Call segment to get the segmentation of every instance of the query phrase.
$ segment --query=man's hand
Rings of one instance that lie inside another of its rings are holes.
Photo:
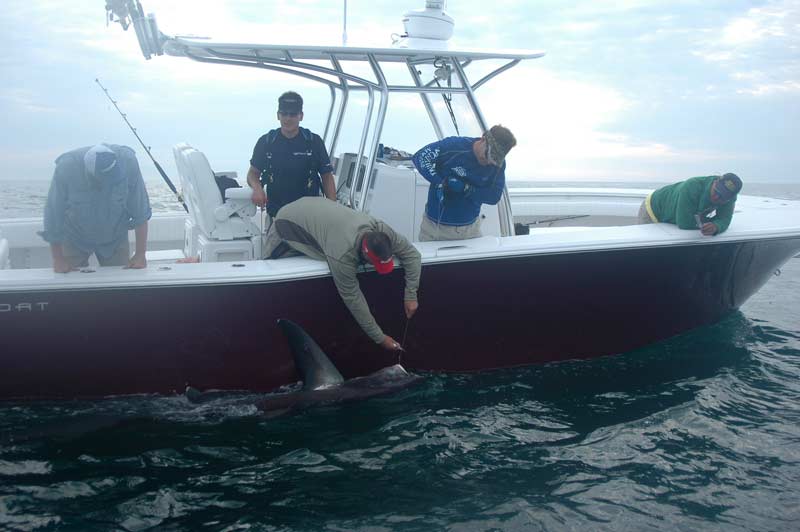
[[[123,268],[126,269],[141,269],[146,268],[147,264],[146,257],[144,253],[135,253],[129,260],[128,265]]]
[[[701,229],[701,233],[706,236],[712,236],[717,234],[718,230],[717,226],[711,222],[707,222],[702,225]]]
[[[253,189],[252,200],[255,205],[262,208],[266,206],[267,201],[267,197],[262,187],[258,186]]]
[[[443,193],[445,198],[450,199],[460,197],[466,194],[467,184],[460,178],[452,176],[443,181]]]
[[[59,257],[53,256],[53,269],[55,273],[67,273],[73,270],[68,261],[63,257]]]
[[[411,319],[416,312],[419,306],[417,301],[410,301],[406,300],[408,301],[404,301],[404,306],[405,312],[407,319]]]
[[[390,351],[404,351],[401,345],[391,337],[387,335],[385,335],[383,340],[380,345],[383,348]]]

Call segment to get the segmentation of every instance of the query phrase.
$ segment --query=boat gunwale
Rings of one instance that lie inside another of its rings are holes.
[[[120,270],[116,268],[99,268],[93,272],[102,275],[73,282],[71,278],[58,276],[71,274],[56,274],[49,268],[0,271],[0,280],[5,272],[22,272],[45,276],[26,280],[21,274],[19,286],[5,285],[0,281],[0,294],[109,290],[143,288],[255,285],[301,281],[331,276],[326,263],[305,257],[293,257],[279,262],[290,260],[301,263],[302,269],[281,268],[281,272],[245,272],[248,264],[260,270],[277,265],[272,261],[238,261],[216,263],[171,265],[169,271],[158,271],[158,266],[153,266],[148,270]],[[792,233],[767,237],[758,235],[742,238],[715,238],[701,237],[691,240],[686,239],[662,241],[625,242],[622,246],[595,246],[560,249],[535,248],[521,249],[503,249],[503,241],[510,239],[528,239],[537,235],[522,235],[514,237],[483,237],[479,240],[494,239],[499,245],[492,250],[463,254],[456,252],[468,248],[469,241],[450,241],[448,246],[436,248],[435,252],[451,249],[457,253],[437,255],[423,248],[422,267],[486,261],[508,260],[573,254],[634,251],[638,250],[738,244],[755,241],[770,242],[797,239],[800,252],[800,229]],[[206,269],[205,276],[197,276],[196,268]],[[243,264],[234,273],[230,269],[236,264]],[[370,273],[375,270],[365,268],[363,272]],[[125,280],[124,277],[135,276],[139,278]],[[570,230],[584,228],[553,228]],[[77,277],[81,272],[70,272]]]

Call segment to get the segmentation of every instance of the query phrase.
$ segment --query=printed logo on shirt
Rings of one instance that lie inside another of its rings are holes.
[[[436,160],[440,152],[439,148],[431,149],[429,148],[424,150],[420,156],[420,165],[431,174],[435,174]]]
[[[312,152],[310,151],[303,151],[301,152],[293,152],[292,155],[297,156],[305,156],[310,157],[312,156]]]
[[[467,173],[465,168],[460,166],[459,166],[451,168],[453,169],[451,170],[460,177],[466,177]]]

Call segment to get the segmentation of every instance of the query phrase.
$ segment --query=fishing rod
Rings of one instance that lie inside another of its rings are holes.
[[[110,95],[107,89],[106,89],[96,77],[95,81],[100,87],[123,119],[143,148],[170,189],[176,196],[177,199],[187,213],[189,212],[181,193],[178,191],[161,166],[154,158],[148,146],[141,139],[136,130],[129,121],[126,114],[122,112],[117,103]]]

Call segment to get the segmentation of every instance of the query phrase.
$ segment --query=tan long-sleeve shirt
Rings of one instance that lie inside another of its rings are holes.
[[[378,344],[384,340],[384,334],[372,315],[357,281],[357,268],[362,263],[360,251],[364,234],[370,231],[384,232],[390,238],[394,255],[401,261],[405,274],[405,284],[404,301],[416,301],[421,271],[421,255],[406,238],[398,234],[387,224],[363,212],[355,211],[337,203],[321,197],[305,197],[284,206],[277,214],[275,222],[278,235],[294,249],[314,259],[327,261],[335,284],[340,295],[353,316],[368,336]]]

